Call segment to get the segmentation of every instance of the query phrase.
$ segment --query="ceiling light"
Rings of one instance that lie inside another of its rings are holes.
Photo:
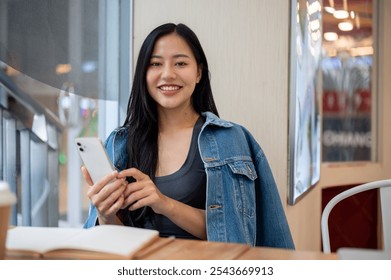
[[[63,74],[69,74],[67,73],[71,72],[72,68],[70,64],[58,64],[56,67],[56,74],[60,75]]]
[[[324,9],[327,13],[334,14],[335,10],[335,8],[329,6],[325,6]]]
[[[360,18],[358,13],[355,18],[355,24],[357,29],[360,29],[361,24],[360,23]]]
[[[325,32],[324,35],[323,34],[325,40],[330,41],[336,41],[338,38],[338,34],[334,32]]]
[[[320,30],[315,31],[317,32],[312,32],[311,34],[311,38],[314,42],[318,41],[321,37],[321,34]]]
[[[338,28],[342,31],[351,31],[353,29],[353,25],[352,23],[347,21],[348,22],[341,22],[338,24]]]
[[[349,13],[345,10],[336,10],[333,14],[335,18],[340,19],[345,19],[349,17]]]
[[[316,19],[311,21],[310,20],[309,25],[311,30],[314,31],[319,30],[320,28],[320,20],[318,19]]]
[[[373,47],[369,46],[367,47],[359,47],[350,49],[350,55],[353,56],[364,56],[373,55],[374,52]]]
[[[312,15],[316,13],[321,12],[322,8],[322,6],[319,1],[320,0],[316,1],[315,1],[310,4],[309,5],[307,1],[307,11],[309,15]]]

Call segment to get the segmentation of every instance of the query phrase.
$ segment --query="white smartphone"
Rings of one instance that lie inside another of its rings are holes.
[[[113,165],[102,142],[99,138],[95,137],[80,137],[75,139],[75,142],[80,155],[83,162],[88,171],[93,182],[94,183],[106,176],[110,173],[115,170]]]

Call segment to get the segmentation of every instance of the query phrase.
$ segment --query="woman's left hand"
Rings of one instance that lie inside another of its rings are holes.
[[[201,239],[206,239],[206,217],[205,210],[194,208],[188,205],[166,196],[161,193],[148,175],[135,168],[131,168],[122,171],[118,174],[117,178],[133,177],[136,181],[127,185],[123,193],[124,195],[124,201],[123,208],[128,208],[130,211],[138,209],[145,206],[151,207],[155,213],[164,215],[177,225],[188,232]]]
[[[118,178],[133,177],[136,181],[128,184],[124,192],[125,201],[124,199],[123,209],[124,208],[128,207],[129,210],[133,211],[145,206],[151,207],[155,213],[162,214],[164,215],[172,206],[169,198],[161,193],[156,186],[149,176],[145,174],[139,170],[135,168],[131,168],[122,171],[119,173]]]

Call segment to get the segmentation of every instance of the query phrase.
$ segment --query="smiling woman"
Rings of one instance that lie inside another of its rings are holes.
[[[113,131],[106,141],[106,148],[120,173],[106,176],[93,185],[88,173],[84,168],[85,179],[91,185],[88,194],[92,204],[85,227],[90,227],[98,224],[113,223],[159,230],[161,236],[175,236],[179,238],[204,239],[212,241],[246,243],[253,246],[260,245],[273,247],[294,248],[288,224],[271,170],[261,147],[244,127],[219,118],[211,90],[207,60],[197,36],[185,25],[168,23],[155,28],[147,37],[141,47],[128,106],[127,118],[123,126]]]

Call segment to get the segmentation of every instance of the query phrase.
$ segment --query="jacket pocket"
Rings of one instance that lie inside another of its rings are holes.
[[[258,176],[257,175],[253,162],[249,161],[234,161],[236,162],[228,163],[228,164],[231,170],[234,174],[238,174],[246,176],[249,179],[253,181],[257,179]]]
[[[236,208],[243,217],[251,217],[255,216],[255,181],[258,177],[255,167],[252,161],[248,160],[240,160],[228,163],[231,173],[232,191],[234,192],[235,200],[235,204]]]

